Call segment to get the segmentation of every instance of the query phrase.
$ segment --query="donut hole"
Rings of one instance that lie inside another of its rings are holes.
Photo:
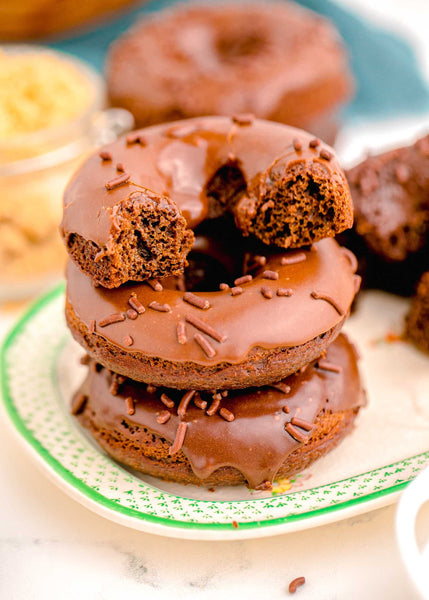
[[[263,52],[267,45],[266,37],[259,32],[255,31],[244,32],[240,31],[231,31],[227,32],[222,32],[218,38],[216,44],[216,48],[219,56],[222,61],[227,63],[255,57]]]
[[[216,218],[222,215],[234,205],[246,190],[247,184],[243,173],[239,166],[237,161],[231,160],[220,167],[209,180],[206,185],[204,191],[208,201],[208,212],[210,218]]]

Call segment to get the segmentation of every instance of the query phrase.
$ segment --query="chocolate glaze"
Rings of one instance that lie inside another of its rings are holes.
[[[331,186],[337,184],[348,190],[342,170],[335,157],[328,161],[321,158],[319,154],[322,147],[310,148],[309,143],[313,137],[308,133],[283,125],[266,121],[254,120],[250,125],[240,126],[227,117],[205,117],[181,122],[165,124],[145,129],[141,133],[145,143],[127,143],[127,137],[120,138],[102,150],[111,154],[112,160],[104,161],[97,152],[89,157],[75,174],[65,191],[63,220],[61,226],[62,235],[67,239],[69,235],[76,233],[102,247],[107,246],[112,225],[112,208],[125,200],[142,186],[160,195],[167,194],[178,206],[192,229],[207,217],[208,205],[205,187],[219,168],[226,164],[237,163],[243,174],[249,193],[252,188],[260,187],[262,191],[270,184],[269,168],[281,160],[288,169],[301,162],[309,166],[314,162],[320,164]],[[106,189],[106,183],[117,177],[116,165],[119,161],[130,176],[127,182],[111,190]],[[302,142],[302,150],[296,151],[292,141],[297,138]]]
[[[254,272],[253,280],[241,285],[243,293],[232,297],[230,289],[214,292],[199,292],[199,297],[209,302],[210,308],[202,310],[184,301],[182,292],[169,286],[168,280],[163,283],[163,291],[156,291],[146,283],[125,285],[113,290],[93,286],[89,277],[83,274],[75,264],[70,262],[67,269],[67,298],[78,318],[89,331],[92,320],[96,322],[96,334],[126,352],[138,353],[171,361],[213,365],[223,361],[234,364],[240,363],[252,348],[261,347],[266,349],[298,346],[326,332],[337,325],[348,313],[355,294],[354,264],[333,239],[325,239],[304,250],[267,254],[267,263]],[[186,324],[188,343],[179,344],[177,340],[177,324],[191,314],[201,319],[227,338],[222,342],[209,340],[216,352],[212,357],[207,356],[193,338],[198,330]],[[112,314],[125,313],[130,307],[128,303],[131,293],[135,295],[147,310],[134,319],[126,319],[102,328],[98,326],[99,321]],[[282,265],[280,260],[285,256],[292,257],[299,252],[305,254],[306,259],[298,263]],[[146,308],[153,302],[170,305],[171,312],[160,312]],[[279,272],[279,279],[264,279],[263,272],[268,270]],[[261,286],[272,289],[273,297],[267,300],[261,293]],[[333,300],[334,303],[312,298],[312,292],[317,292]],[[291,295],[281,296],[276,293],[279,288],[291,289]],[[128,335],[133,338],[133,346],[127,347],[123,342]]]
[[[290,2],[276,2],[239,3],[180,6],[143,20],[112,45],[107,65],[109,91],[114,104],[129,108],[141,125],[204,114],[231,114],[241,112],[252,112],[258,117],[290,124],[313,131],[308,125],[319,115],[331,111],[350,95],[352,85],[347,66],[346,55],[336,31],[327,20]]]
[[[230,391],[227,397],[221,399],[219,408],[225,408],[234,415],[233,421],[227,421],[217,413],[210,417],[190,401],[182,418],[178,417],[177,410],[184,391],[159,389],[154,393],[147,393],[146,385],[127,380],[120,387],[115,397],[109,391],[114,374],[106,369],[96,370],[90,367],[86,380],[76,395],[88,397],[87,407],[95,414],[91,418],[97,427],[117,431],[129,439],[130,435],[127,424],[140,426],[169,441],[174,441],[179,423],[183,421],[187,423],[187,429],[182,449],[195,475],[202,481],[219,468],[225,466],[234,467],[243,474],[250,487],[254,488],[267,481],[272,482],[279,468],[291,452],[303,444],[292,437],[285,429],[286,424],[297,418],[314,424],[322,410],[333,413],[357,409],[365,404],[365,395],[360,381],[355,350],[344,334],[340,334],[336,341],[331,344],[327,352],[327,360],[341,368],[340,373],[319,369],[314,362],[303,372],[288,377],[284,382],[290,389],[289,394],[270,387]],[[166,409],[158,397],[165,392],[175,403],[170,410],[171,416],[164,425],[156,420]],[[126,398],[133,398],[135,409],[134,415],[127,414]],[[295,425],[306,438],[311,433]],[[286,403],[289,408],[288,413],[283,410]]]

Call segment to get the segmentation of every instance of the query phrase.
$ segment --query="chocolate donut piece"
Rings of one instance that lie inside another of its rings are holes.
[[[345,51],[337,32],[329,22],[318,15],[287,2],[277,3],[257,2],[183,6],[159,13],[142,21],[111,46],[106,71],[112,105],[122,106],[133,112],[139,127],[196,116],[252,113],[259,117],[309,130],[331,144],[336,131],[335,118],[338,107],[350,97],[353,85]]]
[[[429,353],[429,271],[423,274],[418,284],[416,294],[412,301],[410,310],[406,318],[406,336],[420,349]]]
[[[103,159],[99,153],[90,156],[77,172],[66,189],[61,231],[70,256],[95,282],[109,288],[116,287],[130,280],[139,281],[177,273],[185,267],[187,254],[193,239],[192,232],[185,228],[183,216],[191,229],[206,219],[218,217],[228,212],[232,214],[243,235],[251,234],[265,243],[283,248],[297,248],[337,234],[352,225],[352,204],[346,180],[332,150],[309,134],[283,125],[257,120],[244,121],[223,117],[206,117],[141,130],[114,142],[102,150]],[[118,176],[116,169],[118,162],[127,170]]]
[[[361,163],[347,172],[354,205],[355,221],[354,228],[358,236],[362,238],[369,251],[389,262],[401,262],[419,251],[428,244],[429,232],[429,135],[410,146],[400,148],[375,156],[371,156]]]
[[[128,380],[118,380],[117,375],[91,361],[86,380],[74,398],[73,411],[81,423],[113,458],[139,471],[169,480],[208,486],[246,483],[251,488],[269,488],[275,478],[289,477],[302,470],[336,446],[351,429],[360,407],[365,404],[365,396],[360,382],[355,350],[342,333],[329,348],[325,359],[311,363],[305,370],[269,387],[231,391],[225,394],[156,388]]]
[[[181,389],[228,389],[267,384],[287,376],[322,354],[339,333],[358,288],[360,278],[354,274],[356,265],[350,252],[341,249],[333,239],[324,239],[310,248],[250,257],[249,269],[230,286],[225,283],[219,291],[185,292],[164,279],[158,288],[147,283],[129,284],[113,290],[93,286],[91,280],[70,261],[67,271],[66,318],[73,335],[92,357],[109,369],[134,380]],[[126,311],[131,308],[139,313],[137,318],[129,318]]]

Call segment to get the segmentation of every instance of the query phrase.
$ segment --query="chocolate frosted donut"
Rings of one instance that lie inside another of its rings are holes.
[[[76,173],[65,192],[61,232],[72,259],[97,283],[110,289],[131,280],[138,281],[178,273],[183,268],[194,236],[184,223],[193,228],[206,219],[217,217],[227,212],[232,213],[243,235],[253,235],[266,244],[286,248],[300,247],[337,234],[352,225],[352,204],[346,180],[332,150],[307,133],[282,125],[241,116],[236,118],[208,117],[153,127],[133,133],[111,144],[89,158]]]
[[[72,410],[104,449],[116,459],[135,469],[172,481],[206,485],[229,485],[245,483],[252,488],[268,488],[275,477],[288,477],[302,470],[336,446],[350,430],[360,407],[365,404],[365,396],[360,381],[354,348],[342,333],[329,348],[325,358],[311,364],[304,370],[271,387],[253,388],[212,395],[191,390],[184,393],[164,388],[157,389],[122,378],[91,361],[87,377],[74,399]]]
[[[112,45],[106,71],[110,96],[114,105],[123,106],[133,113],[139,126],[210,114],[217,115],[251,112],[258,117],[303,128],[331,143],[336,132],[335,111],[351,94],[352,82],[344,49],[336,31],[328,21],[291,3],[260,3],[237,3],[181,7],[160,13],[139,23]]]
[[[231,287],[224,283],[219,291],[206,291],[195,294],[176,289],[168,282],[129,284],[113,290],[93,286],[91,280],[70,261],[67,271],[66,317],[73,335],[92,357],[109,369],[138,381],[182,389],[228,389],[267,384],[287,376],[322,354],[337,335],[348,313],[361,278],[353,274],[357,264],[349,250],[341,249],[333,239],[325,239],[306,249],[289,251],[250,258],[254,268],[234,281]]]
[[[429,136],[425,136],[411,146],[400,148],[378,155],[369,157],[361,163],[348,171],[347,175],[352,193],[355,215],[354,227],[357,234],[361,236],[369,250],[389,262],[400,262],[428,245],[429,233]]]

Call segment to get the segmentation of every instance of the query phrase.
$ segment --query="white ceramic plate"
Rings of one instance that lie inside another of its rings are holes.
[[[85,372],[77,360],[83,352],[72,340],[64,322],[63,309],[64,301],[63,286],[59,286],[42,298],[22,317],[5,341],[2,354],[2,386],[4,407],[18,435],[38,464],[56,484],[82,504],[109,519],[140,530],[175,537],[201,539],[224,539],[266,536],[316,526],[368,511],[395,501],[401,489],[429,463],[429,358],[395,337],[401,329],[407,305],[406,301],[381,293],[366,293],[346,328],[357,343],[362,355],[361,366],[367,384],[369,405],[361,411],[354,431],[338,448],[293,479],[279,482],[272,492],[251,492],[244,487],[220,488],[212,492],[197,487],[166,483],[156,479],[135,474],[117,464],[90,440],[68,412],[71,395]]]

